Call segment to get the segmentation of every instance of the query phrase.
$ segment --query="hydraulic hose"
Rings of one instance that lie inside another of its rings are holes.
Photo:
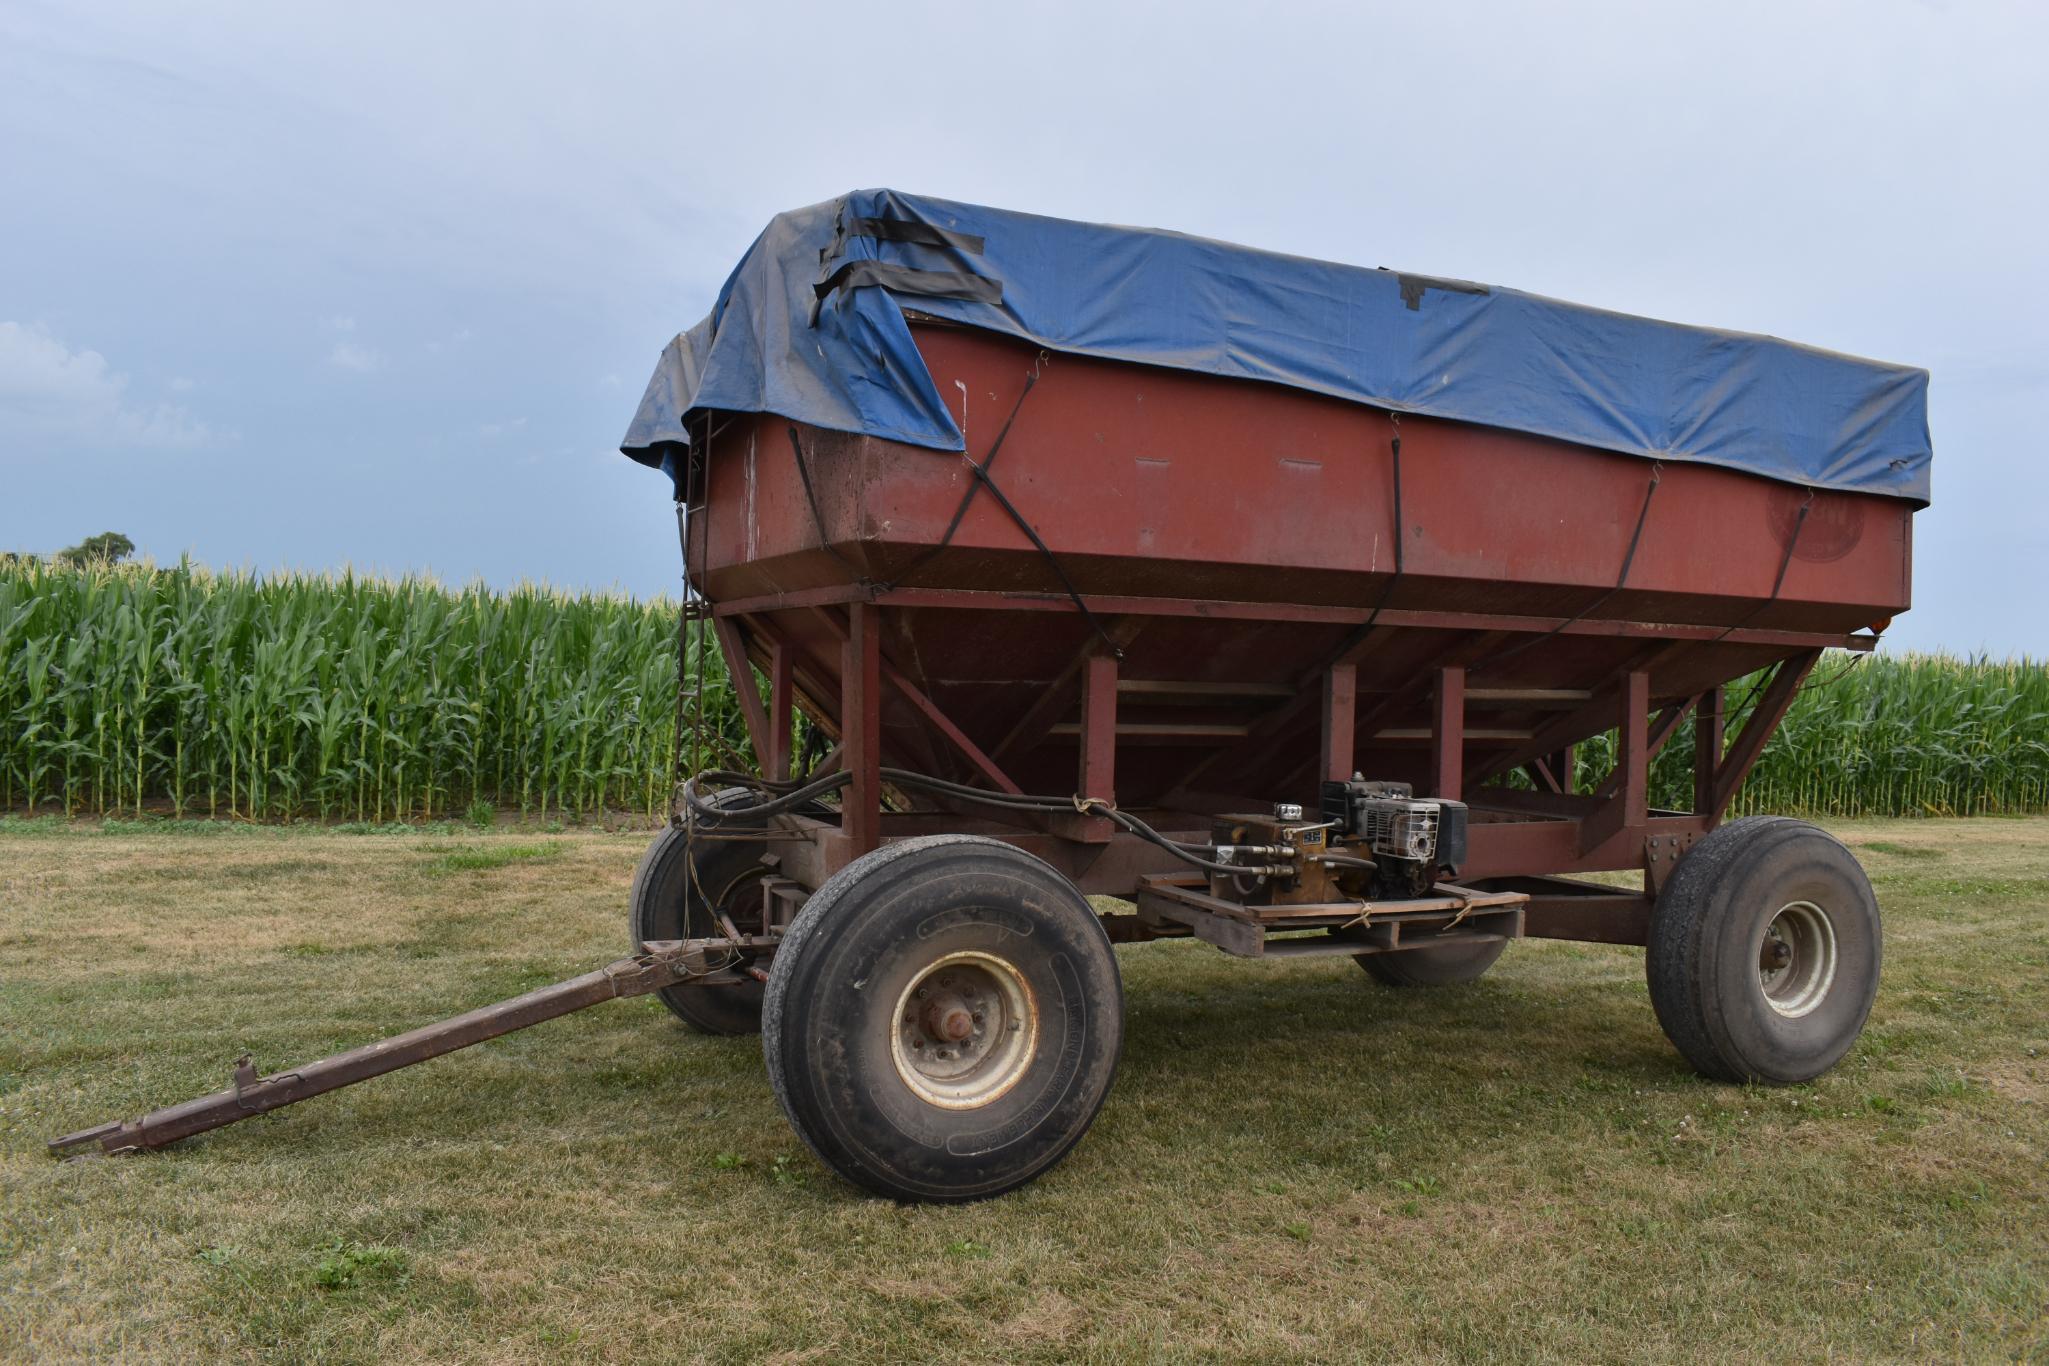
[[[751,821],[788,813],[850,784],[853,777],[843,770],[814,780],[773,781],[732,770],[707,770],[688,779],[683,786],[683,801],[694,821],[710,828],[737,817]],[[1247,869],[1205,857],[1214,847],[1171,840],[1138,818],[1099,801],[1066,797],[996,793],[902,769],[882,768],[879,773],[885,782],[909,791],[927,791],[968,803],[1043,814],[1081,813],[1102,815],[1132,834],[1199,869],[1226,874],[1243,874]],[[700,794],[703,784],[744,787],[770,794],[763,802],[739,808],[715,807]]]

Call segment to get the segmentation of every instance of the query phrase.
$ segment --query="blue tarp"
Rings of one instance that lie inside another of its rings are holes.
[[[1274,383],[1399,411],[1469,421],[1659,460],[1705,461],[1807,486],[1930,499],[1925,370],[1839,355],[1763,336],[1665,323],[1478,284],[1314,261],[1162,231],[1078,223],[881,190],[868,190],[776,216],[725,282],[710,316],[665,348],[621,450],[674,475],[690,416],[703,411],[769,412],[814,426],[959,451],[963,438],[911,339],[903,308],[1027,340],[1045,349]]]

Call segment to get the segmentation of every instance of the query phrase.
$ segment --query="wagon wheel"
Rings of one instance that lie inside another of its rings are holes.
[[[1498,960],[1507,946],[1505,938],[1486,941],[1460,942],[1360,955],[1355,960],[1371,977],[1390,987],[1436,987],[1468,983],[1478,979]]]
[[[1878,987],[1882,938],[1879,910],[1868,881],[1851,852],[1827,833],[1800,820],[1760,816],[1734,822],[1709,834],[1688,852],[1657,899],[1651,922],[1646,968],[1651,1001],[1668,1036],[1695,1069],[1712,1078],[1734,1082],[1798,1083],[1818,1077],[1850,1051],[1868,1015]]]
[[[636,871],[630,895],[630,934],[634,948],[649,940],[724,936],[726,931],[713,910],[721,911],[741,933],[760,933],[764,924],[763,864],[766,843],[730,838],[732,824],[720,827],[720,837],[691,839],[688,831],[671,826],[660,833],[644,855]],[[708,987],[681,983],[656,993],[669,1010],[697,1031],[716,1035],[735,1035],[759,1032],[765,987],[751,979],[743,984]],[[744,789],[728,789],[712,798],[714,804],[731,810],[746,806],[755,796]]]
[[[987,1198],[1022,1185],[1056,1164],[1088,1129],[1108,1092],[1121,1049],[1123,997],[1114,954],[1096,915],[1074,887],[1040,860],[998,840],[943,834],[895,843],[850,864],[809,899],[777,948],[763,1016],[763,1043],[769,1077],[790,1123],[821,1160],[851,1181],[901,1201],[963,1201]]]

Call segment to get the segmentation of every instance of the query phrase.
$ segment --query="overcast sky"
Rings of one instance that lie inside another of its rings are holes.
[[[705,313],[719,283],[773,213],[874,184],[1076,218],[1160,226],[1336,260],[1489,281],[1631,312],[1760,332],[1931,369],[1935,505],[1916,519],[1916,607],[1888,639],[1906,647],[2049,654],[2049,469],[2042,434],[2049,397],[2049,6],[1952,3],[1616,5],[914,4],[809,9],[768,4],[47,4],[0,0],[0,549],[48,550],[114,528],[162,560],[186,551],[214,565],[341,567],[673,591],[677,556],[665,482],[615,452],[660,347]]]

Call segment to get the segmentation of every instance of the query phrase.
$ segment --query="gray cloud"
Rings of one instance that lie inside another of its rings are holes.
[[[89,348],[73,349],[40,325],[0,320],[0,440],[24,441],[58,439],[114,448],[175,448],[197,446],[210,438],[209,429],[179,405],[167,402],[137,403],[130,398],[128,376],[113,371],[103,355]]]

